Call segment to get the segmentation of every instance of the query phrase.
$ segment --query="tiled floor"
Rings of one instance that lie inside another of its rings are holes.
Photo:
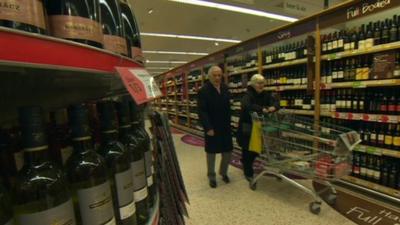
[[[248,184],[243,177],[241,170],[231,167],[229,173],[231,180],[231,184],[224,184],[220,178],[218,181],[218,187],[212,190],[208,185],[206,174],[206,165],[205,154],[202,148],[184,144],[180,139],[182,135],[174,135],[174,139],[181,168],[190,200],[188,225],[337,225],[350,225],[354,224],[325,204],[322,205],[322,210],[319,216],[310,213],[308,209],[308,204],[312,199],[308,196],[300,191],[284,183],[276,181],[274,178],[264,178],[259,181],[257,191],[252,191],[248,188]],[[309,185],[311,181],[303,181]]]

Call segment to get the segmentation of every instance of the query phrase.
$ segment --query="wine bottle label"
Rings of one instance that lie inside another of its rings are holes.
[[[368,67],[366,68],[364,68],[363,71],[362,79],[364,80],[368,80],[369,78],[369,73],[370,71]]]
[[[338,71],[338,76],[337,74],[338,78],[339,79],[345,78],[344,77],[344,72],[342,71]]]
[[[72,146],[68,146],[68,147],[63,148],[60,150],[61,154],[62,161],[63,165],[65,165],[68,159],[69,159],[73,152],[73,148]]]
[[[389,135],[386,135],[385,138],[385,145],[388,145],[389,146],[393,144],[393,137]]]
[[[371,133],[370,137],[371,141],[375,141],[377,139],[377,135],[375,133]]]
[[[134,194],[135,202],[139,202],[145,199],[148,195],[148,191],[147,186],[139,190],[134,192]]]
[[[367,176],[371,178],[374,177],[374,170],[370,169],[367,168],[366,171]]]
[[[0,2],[0,20],[7,20],[32,25],[46,30],[45,18],[45,14],[43,8],[43,4],[41,0],[32,0],[28,1],[22,0],[8,0]]]
[[[373,38],[369,38],[365,40],[365,48],[368,48],[366,49],[373,47],[374,43],[374,39]]]
[[[335,104],[331,104],[330,107],[330,111],[335,112],[336,110],[336,105]]]
[[[376,170],[374,170],[374,175],[372,176],[376,179],[374,180],[380,180],[381,175],[380,171]]]
[[[93,41],[99,43],[103,43],[103,35],[100,23],[97,22],[88,18],[81,17],[77,16],[59,15],[53,15],[49,17],[49,22],[51,30],[52,35],[56,37],[70,39],[77,39]]]
[[[353,101],[352,109],[353,108],[355,110],[357,110],[358,101]]]
[[[127,208],[131,208],[133,207],[129,205],[134,201],[134,199],[132,195],[133,190],[132,171],[129,169],[125,171],[120,173],[116,173],[115,176],[115,184],[117,192],[118,202],[118,206],[120,207],[120,211],[124,212],[125,217],[120,219],[124,219],[133,215],[134,211],[133,210],[129,216],[127,212]],[[120,214],[121,218],[124,215]]]
[[[345,43],[344,45],[344,49],[345,51],[350,50],[350,43]]]
[[[307,84],[307,77],[301,79],[303,80],[302,81],[301,80],[302,84]]]
[[[356,80],[362,80],[363,76],[362,69],[356,69]]]
[[[149,176],[148,178],[147,176],[147,183],[148,187],[151,187],[154,183],[153,176]]]
[[[137,61],[142,63],[144,62],[144,58],[141,48],[135,47],[131,47],[131,54],[133,59]]]
[[[338,79],[338,72],[337,71],[333,71],[332,74],[332,78],[334,79]]]
[[[21,224],[38,225],[45,225],[62,224],[75,225],[76,223],[73,208],[72,200],[68,200],[68,201],[60,205],[50,209],[43,211],[35,213],[29,214],[16,214],[15,219],[17,224]]]
[[[308,53],[308,52],[307,48],[305,48],[304,51],[303,55],[304,54],[306,57]]]
[[[346,102],[345,100],[345,105],[346,103],[345,108],[347,109],[351,109],[352,104],[351,106],[352,102],[351,100],[347,100]]]
[[[332,83],[332,81],[333,77],[331,76],[327,76],[327,80],[326,78],[327,83]]]
[[[17,171],[21,170],[24,164],[24,156],[23,151],[19,151],[19,152],[14,153],[15,166],[16,166]]]
[[[378,142],[380,143],[384,143],[385,139],[385,136],[383,134],[379,134],[378,137]]]
[[[104,35],[104,49],[120,54],[127,55],[128,53],[127,44],[126,39],[119,36],[113,35]]]
[[[400,147],[400,137],[393,137],[393,145],[397,147]]]
[[[140,159],[142,160],[135,161],[131,163],[131,168],[133,176],[133,188],[135,192],[138,191],[142,190],[143,188],[147,188],[147,183],[145,171],[145,164],[144,159]],[[137,200],[135,197],[135,201],[137,201]]]
[[[113,206],[110,187],[109,181],[97,186],[85,189],[78,190],[78,198],[82,223],[82,225],[89,225],[112,224],[116,224],[111,222],[114,220]]]
[[[340,48],[344,47],[344,40],[343,39],[339,39],[338,42],[338,48]]]
[[[283,107],[287,107],[288,106],[287,102],[288,104],[287,100],[281,100],[280,102],[280,106]]]
[[[364,101],[359,101],[359,109],[362,110],[364,109]]]
[[[365,167],[361,167],[360,171],[361,175],[365,176],[367,173],[367,169]]]
[[[394,71],[394,72],[393,76],[397,77],[400,76],[400,68],[396,68]]]
[[[330,42],[328,44],[328,51],[332,50],[333,44],[334,43]]]
[[[136,208],[135,201],[132,201],[132,202],[125,206],[119,208],[120,221],[126,219],[130,217],[136,213]],[[129,194],[132,196],[132,193]]]
[[[325,43],[323,43],[322,48],[324,52],[327,51],[327,44]]]
[[[360,40],[358,44],[359,44],[359,49],[361,50],[365,49],[365,41],[364,40]]]
[[[333,40],[332,47],[333,49],[337,49],[338,47],[338,43],[336,39],[334,42]]]
[[[350,45],[350,50],[354,50],[355,48],[355,42],[351,42]]]

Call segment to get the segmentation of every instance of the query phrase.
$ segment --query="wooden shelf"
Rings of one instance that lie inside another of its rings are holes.
[[[264,90],[271,91],[278,91],[295,90],[305,90],[307,89],[307,85],[285,85],[281,86],[269,86],[264,88]]]
[[[323,55],[321,56],[321,60],[333,60],[338,59],[355,56],[360,55],[369,54],[386,51],[390,50],[399,49],[400,47],[400,41],[396,42],[390,43],[374,46],[368,49],[359,50],[354,50],[336,53],[329,54]]]
[[[189,95],[196,95],[198,93],[196,92],[189,92]]]
[[[307,58],[302,58],[304,59],[298,59],[286,62],[277,63],[273,64],[265,65],[261,68],[265,69],[273,69],[278,68],[291,66],[296,65],[303,64],[307,63]]]
[[[237,75],[245,73],[257,71],[258,69],[258,67],[254,67],[253,68],[245,69],[231,72],[227,73],[229,74],[229,76]]]
[[[376,80],[358,81],[342,82],[338,82],[327,84],[321,84],[321,90],[328,90],[336,88],[358,88],[377,87],[396,86],[400,86],[400,79],[386,79],[384,80]]]
[[[183,117],[188,117],[188,115],[187,114],[179,113],[176,115]]]
[[[192,83],[202,81],[202,80],[200,77],[199,79],[193,80],[188,80],[188,83]]]
[[[345,181],[355,184],[371,189],[388,195],[393,197],[400,198],[400,190],[396,190],[388,187],[382,186],[382,185],[371,182],[358,178],[350,176],[346,176],[342,178]]]
[[[353,150],[355,151],[362,152],[375,155],[383,156],[387,156],[396,158],[400,158],[400,151],[399,151],[388,149],[377,147],[363,145],[359,145]]]

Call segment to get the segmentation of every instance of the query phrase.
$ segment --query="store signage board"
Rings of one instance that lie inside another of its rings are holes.
[[[119,67],[115,67],[122,80],[126,88],[137,104],[142,104],[162,95],[162,94],[153,77],[149,73],[146,69],[142,68]]]
[[[320,18],[320,28],[324,29],[336,24],[343,23],[352,20],[356,19],[386,10],[400,5],[400,1],[396,0],[363,0],[358,3],[348,7],[341,10],[336,10],[329,14],[325,15]]]

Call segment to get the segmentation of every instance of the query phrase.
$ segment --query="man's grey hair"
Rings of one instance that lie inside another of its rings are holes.
[[[207,74],[208,74],[208,80],[209,78],[210,82],[213,82],[213,78],[212,74],[214,71],[218,71],[218,70],[222,71],[222,69],[218,66],[214,66],[210,67]]]
[[[253,87],[258,83],[263,82],[265,83],[265,79],[263,75],[259,74],[254,74],[251,78],[249,84],[249,85]]]

